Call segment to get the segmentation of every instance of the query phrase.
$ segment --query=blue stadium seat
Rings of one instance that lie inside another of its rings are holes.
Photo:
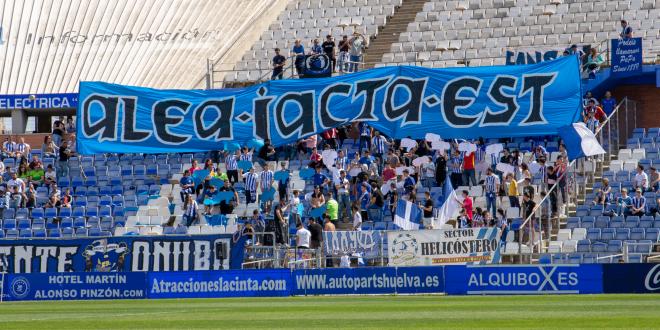
[[[98,228],[90,228],[88,231],[88,235],[91,237],[97,237],[102,236],[101,233],[102,233],[101,229],[97,227]]]
[[[40,207],[36,207],[32,209],[31,214],[31,218],[34,219],[42,219],[45,217],[44,210],[44,209]]]
[[[17,228],[20,230],[29,229],[31,228],[31,221],[28,219],[19,219],[17,224]]]
[[[73,227],[77,229],[80,228],[84,228],[87,226],[86,219],[83,217],[76,217],[73,221]]]
[[[89,217],[86,222],[87,224],[86,228],[100,228],[100,219],[97,217]]]
[[[85,207],[74,207],[73,211],[72,212],[71,216],[76,217],[84,217],[85,215]]]
[[[615,235],[615,229],[613,228],[604,228],[602,229],[601,230],[601,240],[604,241],[608,241],[614,239]]]
[[[112,199],[112,205],[116,207],[119,206],[123,206],[124,202],[124,200],[123,196],[119,195],[117,196],[113,196]]]
[[[646,229],[644,239],[647,240],[658,241],[658,239],[660,235],[660,228],[648,228],[650,229]]]
[[[69,217],[65,217],[61,219],[60,226],[62,228],[73,228],[74,226],[73,219]]]
[[[74,198],[73,206],[76,207],[86,207],[87,205],[87,197],[85,196],[79,196]]]
[[[46,221],[43,217],[41,218],[34,218],[32,221],[32,229],[45,229],[46,227]]]
[[[78,237],[87,237],[88,235],[88,229],[86,228],[76,228],[75,232],[75,236]]]
[[[33,230],[32,234],[34,238],[46,238],[47,235],[46,232],[45,228],[40,228],[42,229],[33,229]]]
[[[590,240],[586,239],[584,240],[579,240],[577,246],[577,252],[590,252],[591,242]]]
[[[52,219],[56,217],[57,217],[57,209],[52,207],[50,208],[45,208],[44,211],[44,217],[47,219]]]
[[[30,229],[20,229],[19,236],[21,238],[31,238],[32,236],[32,230]]]
[[[62,235],[60,231],[60,229],[56,228],[54,229],[48,229],[48,237],[53,238],[60,238]]]
[[[19,231],[16,229],[9,229],[5,231],[5,238],[8,239],[15,239],[19,238]]]
[[[59,229],[59,222],[58,222],[54,219],[47,219],[46,224],[46,229]]]
[[[615,232],[615,239],[618,240],[625,240],[629,239],[630,235],[630,229],[628,228],[617,228]]]
[[[589,240],[593,241],[600,240],[601,233],[601,229],[597,228],[589,228],[588,230],[587,228],[587,233],[586,238]]]
[[[18,220],[25,219],[29,219],[29,209],[25,208],[19,208],[16,212],[15,218]]]
[[[99,188],[97,187],[88,187],[87,190],[87,194],[85,194],[89,197],[96,197],[100,195],[99,192]]]
[[[75,234],[74,229],[69,227],[66,227],[61,229],[61,237],[68,238],[70,238],[74,236]]]
[[[175,234],[176,231],[174,227],[168,226],[164,227],[163,228],[163,234],[168,235]]]
[[[59,215],[61,217],[71,217],[72,215],[72,209],[70,208],[66,208],[62,207],[64,208],[60,208]]]
[[[607,252],[621,252],[622,250],[622,241],[620,240],[610,240],[607,247]]]
[[[643,228],[632,228],[630,232],[630,234],[629,238],[632,240],[640,240],[644,239],[645,235],[645,229]]]
[[[570,217],[567,219],[566,228],[568,229],[572,229],[580,227],[580,218],[576,217]]]
[[[14,219],[6,219],[2,221],[2,229],[6,230],[9,229],[16,229],[16,220]]]
[[[107,216],[111,216],[112,214],[112,208],[109,206],[102,206],[99,208],[98,215],[102,217]]]

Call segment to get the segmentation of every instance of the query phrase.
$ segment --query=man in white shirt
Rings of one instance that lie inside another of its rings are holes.
[[[339,178],[334,182],[337,193],[337,199],[339,207],[338,211],[338,218],[345,221],[349,221],[350,217],[350,184],[346,176],[345,170],[341,170],[340,173]]]
[[[643,191],[647,191],[649,186],[649,183],[648,176],[644,171],[644,166],[642,165],[638,165],[637,169],[637,173],[635,174],[634,181],[634,187],[635,189],[639,188],[643,190]]]
[[[50,185],[55,183],[57,182],[57,178],[56,173],[53,168],[51,164],[50,163],[47,167],[46,171],[44,174],[44,182],[46,185]]]
[[[311,235],[310,231],[305,228],[304,227],[301,221],[297,223],[296,241],[296,245],[298,249],[309,249],[311,237]]]
[[[361,213],[359,208],[357,205],[353,205],[351,209],[352,209],[353,215],[353,230],[357,231],[361,231],[362,219]]]
[[[25,184],[22,179],[18,178],[16,172],[11,173],[11,179],[7,182],[8,188],[17,187],[17,191],[18,193],[22,193],[24,192]]]

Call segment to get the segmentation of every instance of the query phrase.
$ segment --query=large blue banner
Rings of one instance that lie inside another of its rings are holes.
[[[603,289],[605,293],[660,293],[660,264],[650,264],[603,264]]]
[[[642,38],[631,38],[622,40],[616,39],[612,40],[611,72],[612,76],[616,76],[620,77],[634,75],[642,72]]]
[[[26,274],[6,274],[4,281],[3,300],[11,301],[28,300],[57,300],[120,299],[146,299],[145,283],[146,273],[138,272],[101,273],[97,272],[86,273],[82,272],[72,272],[70,273],[52,273],[44,274],[40,273]]]
[[[293,295],[355,294],[384,294],[435,293],[444,292],[443,266],[433,267],[390,267],[356,268],[350,269],[340,268],[297,270],[293,273],[294,284]]]
[[[429,132],[440,134],[442,138],[508,137],[556,134],[558,128],[576,121],[580,112],[581,96],[578,58],[571,56],[532,65],[433,69],[418,67],[386,67],[330,78],[277,80],[241,89],[207,90],[162,90],[118,85],[100,82],[80,82],[80,102],[77,114],[77,144],[79,153],[88,154],[106,152],[131,153],[154,153],[217,150],[222,148],[225,142],[245,144],[253,140],[269,140],[277,146],[338,126],[360,121],[368,123],[388,136],[395,138],[411,137],[421,139]]]
[[[0,240],[0,272],[6,268],[7,273],[42,273],[65,272],[125,272],[211,270],[228,269],[231,244],[231,235],[167,236],[132,236],[104,238],[25,240]]]
[[[602,267],[598,264],[589,264],[579,265],[534,265],[524,266],[510,265],[488,266],[445,266],[445,286],[448,294],[475,294],[479,295],[490,294],[590,294],[603,292],[602,275]]]
[[[273,269],[269,270],[246,270],[224,271],[184,272],[152,272],[147,275],[147,289],[149,298],[207,298],[230,297],[254,297],[277,296],[289,296],[291,292],[291,272],[287,269]]]

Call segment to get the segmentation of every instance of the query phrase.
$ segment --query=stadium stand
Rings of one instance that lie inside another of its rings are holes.
[[[2,147],[0,206],[2,213],[0,236],[6,239],[96,237],[135,235],[186,235],[273,231],[279,243],[293,245],[298,218],[306,227],[331,197],[339,178],[322,166],[320,150],[334,149],[345,153],[335,164],[354,178],[346,189],[346,202],[338,196],[337,229],[399,230],[392,209],[400,195],[424,205],[428,197],[435,201],[442,193],[445,176],[449,172],[454,190],[465,191],[473,202],[474,218],[453,214],[454,224],[445,224],[440,228],[497,227],[505,229],[503,255],[511,256],[539,251],[539,259],[557,263],[607,263],[643,259],[660,240],[659,187],[647,188],[629,202],[622,196],[624,187],[632,193],[640,185],[638,167],[653,181],[658,176],[648,168],[660,165],[660,128],[607,129],[610,139],[601,141],[610,152],[606,157],[587,159],[569,167],[563,142],[556,136],[480,140],[474,154],[459,151],[455,142],[448,156],[431,150],[426,141],[416,141],[412,151],[404,149],[401,141],[383,137],[365,123],[332,129],[286,146],[243,151],[234,157],[234,150],[179,154],[100,154],[92,156],[75,155],[75,145],[32,145],[28,152],[24,143],[5,142]],[[462,65],[485,66],[504,64],[506,50],[543,47],[563,50],[574,44],[601,48],[604,42],[619,35],[618,22],[621,18],[635,19],[635,34],[644,38],[644,50],[653,55],[659,45],[660,9],[655,1],[572,1],[550,0],[427,1],[403,33],[381,36],[405,2],[401,0],[292,0],[224,79],[226,83],[256,82],[270,76],[274,48],[279,47],[287,54],[295,39],[301,39],[308,50],[309,40],[329,34],[336,37],[357,32],[375,40],[399,36],[378,61],[370,62],[366,66],[417,65],[440,68]],[[122,83],[144,83],[158,88],[156,81],[176,81],[183,69],[178,67],[163,75],[138,71],[134,80],[118,80]],[[491,191],[486,170],[499,163],[511,164],[517,187],[498,172],[502,191]],[[413,169],[413,185],[393,169],[401,165],[411,166],[416,158],[427,156],[432,160]],[[605,203],[595,204],[606,180],[613,191]],[[287,228],[266,228],[281,212],[288,221]],[[488,158],[485,147],[502,142],[504,151]],[[529,205],[539,205],[536,225],[527,222]],[[283,183],[273,176],[273,170],[288,170],[291,176]],[[633,215],[626,207],[644,199],[644,208]],[[274,197],[282,189],[285,195],[300,192],[288,202]],[[562,181],[550,198],[543,198],[556,181]],[[71,82],[87,77],[76,68]],[[495,208],[491,206],[490,192],[499,194]],[[358,205],[358,213],[347,210],[352,201]],[[395,184],[388,195],[385,189],[390,178]],[[293,78],[292,70],[284,70],[284,78]],[[548,173],[551,165],[560,168],[559,173]],[[530,201],[523,202],[522,194],[529,193]],[[362,149],[381,155],[378,160]],[[99,78],[115,81],[112,76],[103,75]],[[474,162],[472,169],[461,164]],[[256,175],[246,174],[253,168]]]
[[[649,40],[643,47],[650,52],[659,48],[660,9],[655,1],[582,1],[536,0],[521,1],[492,0],[488,1],[430,1],[425,4],[423,11],[418,13],[415,21],[409,24],[406,32],[400,34],[399,42],[391,44],[391,51],[383,55],[382,60],[377,66],[398,65],[418,65],[430,67],[445,67],[464,66],[467,61],[470,66],[505,65],[506,50],[568,49],[573,44],[595,47],[608,47],[601,42],[618,37],[620,31],[619,20],[628,18],[636,21],[640,25],[635,27],[635,35]]]

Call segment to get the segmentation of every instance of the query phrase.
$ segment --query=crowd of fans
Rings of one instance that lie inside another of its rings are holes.
[[[25,208],[42,207],[49,208],[70,207],[73,199],[71,189],[67,188],[62,191],[57,185],[57,178],[69,175],[67,162],[70,157],[75,154],[75,125],[71,116],[66,121],[61,117],[54,122],[52,134],[45,137],[41,149],[35,149],[24,141],[24,137],[20,137],[14,142],[11,136],[7,136],[2,144],[2,154],[3,162],[0,162],[0,211],[9,208]],[[44,166],[45,160],[50,162]]]
[[[356,31],[351,37],[344,35],[338,43],[332,35],[327,35],[325,40],[321,44],[319,39],[312,39],[308,52],[300,39],[296,39],[289,55],[298,76],[301,77],[305,74],[305,55],[319,55],[323,54],[327,56],[333,73],[339,72],[346,73],[357,72],[362,59],[363,51],[368,45],[368,38]],[[284,75],[284,71],[287,64],[287,58],[281,54],[281,49],[274,48],[275,55],[272,59],[272,72],[271,79],[283,79]]]

